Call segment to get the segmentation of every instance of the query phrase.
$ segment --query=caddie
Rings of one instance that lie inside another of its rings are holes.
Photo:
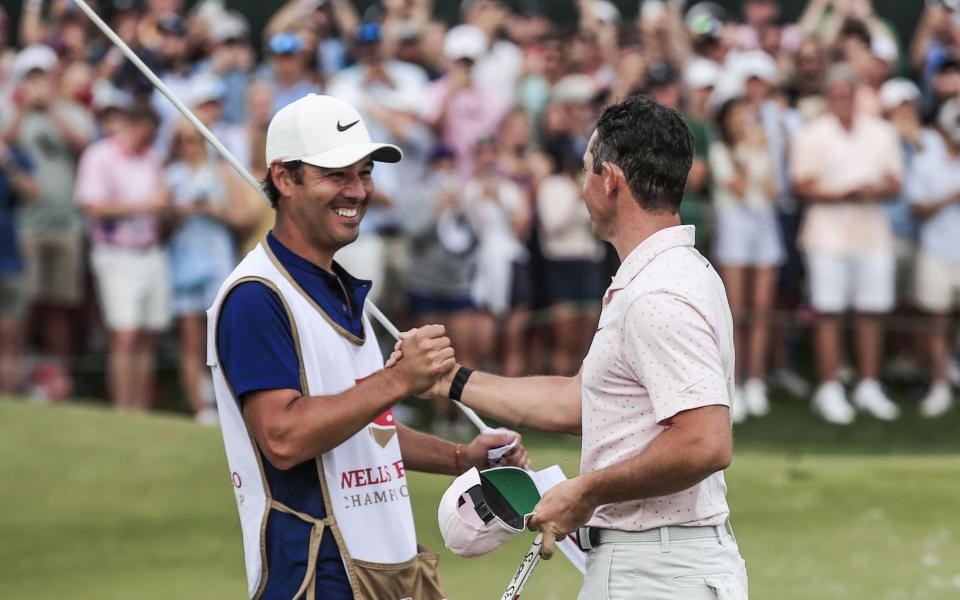
[[[311,94],[281,109],[269,124],[266,143],[267,174],[262,186],[276,211],[276,226],[227,278],[208,314],[208,362],[212,371],[228,463],[240,515],[249,596],[266,599],[319,599],[436,600],[444,596],[436,570],[437,556],[417,545],[405,469],[454,475],[487,464],[487,450],[509,444],[519,437],[511,432],[478,436],[469,444],[455,444],[410,429],[394,420],[391,408],[403,398],[426,389],[454,366],[454,353],[441,325],[429,325],[403,333],[406,355],[402,365],[384,370],[381,352],[362,307],[372,282],[355,279],[333,260],[335,252],[355,240],[374,188],[372,174],[376,162],[399,162],[403,154],[396,146],[372,142],[360,115],[351,105],[332,97]],[[502,459],[501,464],[527,467],[526,453],[519,444]]]
[[[555,540],[573,534],[589,553],[580,600],[694,600],[699,599],[746,600],[747,574],[730,526],[723,469],[732,461],[732,436],[729,410],[733,389],[734,356],[731,315],[722,281],[709,262],[694,248],[694,227],[681,225],[678,212],[693,154],[691,133],[679,113],[640,95],[604,109],[584,155],[583,197],[597,235],[614,246],[622,262],[603,298],[601,320],[578,376],[505,378],[460,367],[429,389],[428,397],[450,397],[507,424],[582,436],[580,475],[551,488],[536,505],[527,526],[544,533],[543,556],[551,556]],[[388,363],[401,366],[409,357],[404,340]]]

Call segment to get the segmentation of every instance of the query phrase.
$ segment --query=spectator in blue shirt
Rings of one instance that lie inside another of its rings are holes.
[[[0,393],[14,393],[16,387],[23,336],[23,319],[27,306],[27,298],[22,277],[24,266],[17,242],[15,214],[17,203],[37,199],[40,190],[31,174],[32,164],[24,153],[0,141]]]

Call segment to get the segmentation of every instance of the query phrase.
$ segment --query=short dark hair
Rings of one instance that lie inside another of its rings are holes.
[[[124,112],[127,119],[133,123],[140,123],[149,122],[155,127],[159,127],[160,119],[157,113],[150,105],[145,102],[133,102]]]
[[[677,213],[684,194],[687,177],[693,161],[693,138],[687,123],[677,111],[662,105],[645,95],[637,95],[605,108],[597,121],[595,138],[592,147],[594,174],[601,174],[603,162],[613,163],[622,169],[631,192],[641,207],[648,211]]]
[[[272,208],[276,209],[281,195],[272,178],[272,169],[268,167],[267,171],[261,183],[261,187],[270,202]],[[303,184],[303,179],[304,163],[300,161],[289,161],[280,163],[283,168],[289,172],[294,183],[299,184]]]

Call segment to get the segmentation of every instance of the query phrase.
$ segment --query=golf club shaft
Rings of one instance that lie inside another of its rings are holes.
[[[515,600],[519,598],[534,569],[540,561],[540,550],[542,546],[543,535],[542,532],[538,532],[523,559],[517,571],[502,595],[500,600]]]
[[[259,194],[267,201],[266,197],[258,182],[248,170],[173,93],[163,82],[84,0],[74,0],[76,4],[96,26],[174,106],[201,134],[242,178]],[[395,339],[399,339],[399,330],[372,302],[368,301],[365,304],[365,311],[381,324]],[[459,402],[455,402],[468,419],[483,433],[491,430],[473,410]]]

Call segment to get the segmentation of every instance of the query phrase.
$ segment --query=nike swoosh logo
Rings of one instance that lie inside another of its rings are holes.
[[[337,123],[337,129],[340,133],[346,131],[358,123],[359,123],[359,120],[353,122],[346,125],[341,125],[339,121]]]
[[[676,394],[682,394],[690,390],[694,387],[701,383],[704,379],[701,379],[694,382],[684,386],[677,390]]]

